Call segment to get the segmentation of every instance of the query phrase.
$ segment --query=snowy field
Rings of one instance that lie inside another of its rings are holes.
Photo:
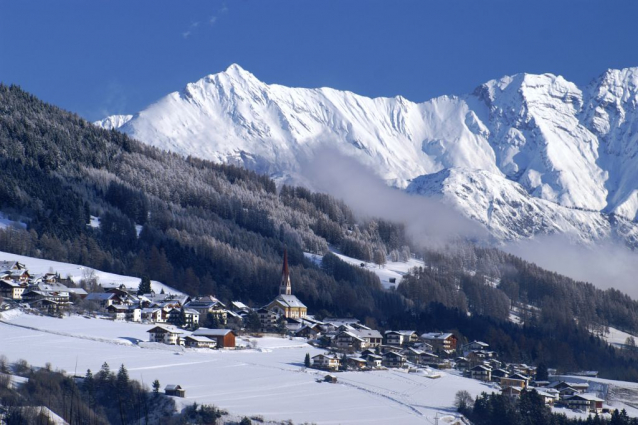
[[[159,379],[163,387],[168,384],[181,384],[186,390],[185,404],[194,402],[214,404],[236,415],[262,415],[268,419],[281,420],[292,419],[295,423],[312,422],[319,424],[434,424],[434,416],[452,415],[454,395],[461,388],[475,395],[492,388],[480,382],[445,373],[438,379],[396,371],[356,372],[337,373],[338,384],[315,382],[324,376],[324,372],[303,369],[304,354],[314,355],[322,351],[308,345],[302,339],[266,338],[253,338],[257,348],[235,351],[173,348],[160,344],[136,343],[149,340],[146,332],[151,326],[75,316],[59,319],[13,312],[5,313],[0,326],[0,352],[12,361],[24,359],[37,367],[49,362],[56,368],[83,375],[89,367],[95,373],[105,361],[114,370],[124,363],[131,376],[149,385],[155,379]]]
[[[94,270],[99,282],[103,287],[124,285],[129,288],[137,289],[141,278],[120,275],[104,272],[79,265],[40,259],[8,253],[0,251],[0,261],[17,261],[25,264],[30,273],[35,274],[47,273],[48,271],[58,272],[62,278],[70,277],[75,282],[79,282],[86,274],[89,270]],[[158,294],[163,288],[166,293],[171,293],[181,295],[181,292],[158,281],[151,281],[152,289]]]
[[[407,262],[393,262],[389,261],[384,265],[380,267],[373,263],[365,262],[361,260],[346,256],[331,249],[331,252],[337,256],[342,260],[352,265],[359,266],[363,263],[365,269],[374,273],[379,277],[384,288],[396,287],[400,282],[404,275],[411,269],[415,267],[422,267],[425,265],[422,261],[412,258]],[[307,258],[319,265],[320,265],[323,256],[309,253],[305,253],[306,258]],[[395,283],[390,282],[391,277],[395,279]]]

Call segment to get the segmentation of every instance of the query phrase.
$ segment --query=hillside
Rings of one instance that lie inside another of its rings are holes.
[[[263,305],[277,294],[283,250],[287,246],[294,292],[317,316],[353,316],[384,329],[456,329],[462,339],[483,339],[502,350],[507,360],[533,363],[543,359],[567,370],[597,369],[611,378],[621,374],[638,380],[638,369],[632,352],[607,351],[602,340],[590,338],[590,329],[607,325],[626,332],[638,332],[638,303],[616,290],[601,290],[542,269],[496,249],[480,248],[461,240],[451,241],[446,249],[426,250],[410,241],[403,224],[355,216],[346,204],[324,194],[285,185],[278,191],[273,180],[249,170],[168,153],[140,143],[119,132],[97,128],[77,116],[44,103],[16,87],[0,86],[0,210],[9,221],[25,223],[27,228],[8,226],[0,231],[0,251],[88,266],[110,273],[138,277],[145,275],[191,295],[213,294],[225,301],[239,299],[255,306]],[[380,265],[389,259],[409,260],[414,255],[423,260],[423,267],[403,276],[395,291],[384,289],[378,276],[365,268],[346,263],[327,251],[329,245],[346,257]],[[524,327],[509,323],[509,307],[513,301],[535,306],[540,314],[526,318]],[[324,255],[320,264],[305,258],[305,253]]]
[[[265,84],[236,64],[225,71],[205,77],[161,99],[131,117],[110,117],[96,123],[106,128],[118,128],[145,143],[186,156],[191,155],[221,163],[238,164],[284,181],[303,181],[303,162],[316,151],[333,148],[360,161],[391,185],[430,197],[441,196],[465,214],[488,228],[500,240],[512,240],[536,234],[565,233],[577,241],[589,242],[616,237],[635,247],[637,240],[638,194],[635,134],[631,130],[638,120],[635,105],[638,94],[638,68],[608,71],[583,89],[559,76],[520,74],[489,81],[465,96],[444,96],[417,104],[402,97],[374,99],[328,88],[308,89]],[[423,185],[424,180],[440,179],[442,185]],[[521,218],[511,221],[512,212]]]

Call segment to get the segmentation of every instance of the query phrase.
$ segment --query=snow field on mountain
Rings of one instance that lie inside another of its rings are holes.
[[[638,120],[638,68],[608,71],[583,88],[552,74],[519,74],[489,81],[465,96],[443,96],[421,103],[411,102],[402,97],[372,99],[349,92],[325,88],[316,89],[294,88],[264,83],[238,65],[232,65],[226,71],[207,76],[159,100],[131,118],[116,116],[95,123],[106,128],[117,128],[146,143],[187,156],[193,155],[219,162],[239,164],[282,180],[298,178],[304,162],[316,152],[329,148],[354,158],[372,170],[382,179],[399,188],[406,188],[415,180],[439,176],[443,184],[412,191],[428,197],[443,197],[468,217],[478,220],[500,240],[528,238],[536,234],[566,234],[581,242],[590,243],[617,234],[633,245],[631,233],[636,234],[638,209],[638,136],[634,128]],[[624,217],[628,222],[612,226],[603,212]]]
[[[128,288],[137,289],[140,282],[140,278],[109,273],[90,268],[85,266],[68,263],[59,262],[18,255],[0,251],[0,261],[17,261],[24,264],[31,274],[42,274],[51,271],[59,273],[62,278],[68,277],[77,283],[88,275],[92,269],[98,279],[98,283],[104,287],[117,286],[123,284]],[[181,292],[169,286],[157,281],[151,281],[153,291],[159,293],[162,289],[167,293],[182,295]]]
[[[326,373],[302,367],[306,352],[312,356],[323,351],[296,340],[270,337],[254,338],[258,348],[234,351],[198,349],[187,349],[177,352],[162,349],[161,344],[150,344],[154,348],[143,348],[130,342],[134,339],[147,339],[146,332],[151,326],[79,317],[55,318],[17,314],[0,324],[1,352],[12,361],[24,359],[34,366],[42,366],[49,361],[56,368],[83,375],[89,367],[95,373],[105,361],[113,371],[124,363],[131,377],[149,384],[159,378],[162,388],[168,384],[180,384],[185,388],[187,398],[179,403],[210,403],[238,415],[262,415],[268,419],[292,419],[295,423],[312,422],[319,424],[432,424],[435,415],[453,414],[454,396],[458,390],[465,389],[475,396],[492,388],[479,382],[444,372],[439,380],[397,371],[353,372],[336,373],[338,384],[317,383]],[[41,330],[28,329],[10,324],[25,326]]]
[[[372,272],[378,276],[383,287],[387,288],[396,287],[400,282],[405,274],[407,274],[412,268],[419,267],[423,267],[424,263],[420,260],[411,258],[406,262],[395,262],[389,261],[384,265],[380,267],[373,263],[346,256],[331,249],[332,253],[349,264],[359,267],[364,263],[364,269]],[[309,253],[304,253],[305,256],[316,264],[320,266],[323,256]],[[394,283],[390,283],[390,279],[395,279]]]

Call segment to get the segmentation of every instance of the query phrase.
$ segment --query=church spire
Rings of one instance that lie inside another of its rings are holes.
[[[280,286],[279,291],[281,295],[292,295],[290,276],[289,275],[289,270],[287,254],[287,249],[284,249],[283,265],[282,270],[282,274]]]

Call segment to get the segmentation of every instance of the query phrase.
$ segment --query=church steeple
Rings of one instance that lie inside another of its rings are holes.
[[[291,284],[289,273],[289,269],[287,255],[287,251],[288,250],[284,249],[283,265],[282,270],[282,274],[280,286],[279,291],[281,295],[292,295]]]

